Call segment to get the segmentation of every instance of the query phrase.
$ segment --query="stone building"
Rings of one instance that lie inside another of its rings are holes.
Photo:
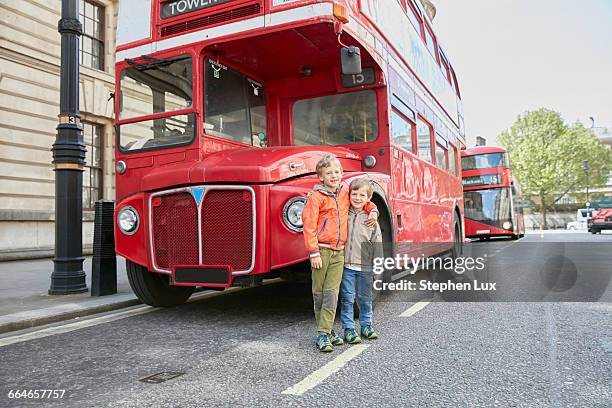
[[[59,109],[60,63],[60,36],[56,28],[61,15],[61,0],[2,0],[0,4],[0,260],[13,259],[21,257],[52,255],[54,242],[54,205],[55,189],[51,147],[55,140]],[[114,87],[114,58],[116,19],[119,0],[80,0],[80,17],[84,32],[81,41],[80,107],[87,150],[87,163],[83,174],[84,242],[85,247],[91,246],[93,226],[93,204],[100,198],[114,199],[113,132],[113,102],[108,98]]]

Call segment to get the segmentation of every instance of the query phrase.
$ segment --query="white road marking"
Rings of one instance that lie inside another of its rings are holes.
[[[159,310],[164,308],[145,306],[140,306],[132,309],[117,312],[102,316],[70,323],[59,326],[54,326],[23,334],[0,338],[0,347],[36,339],[47,337],[52,335],[65,333],[97,325],[111,322]],[[221,292],[209,292],[192,296],[188,301],[188,303],[204,299],[215,297],[229,293],[244,290],[241,288],[234,287]]]
[[[412,316],[424,308],[430,303],[432,302],[428,301],[419,301],[405,311],[400,314],[400,317],[408,317]]]
[[[545,312],[548,347],[548,364],[550,385],[548,393],[548,398],[553,408],[557,408],[561,406],[560,399],[561,390],[558,370],[557,331],[552,308],[550,303],[545,303]]]
[[[360,354],[370,346],[368,345],[354,345],[331,361],[322,367],[312,373],[298,383],[284,390],[281,394],[294,395],[299,396],[320,384],[326,379],[338,371],[352,359]]]
[[[517,241],[512,241],[512,242],[500,248],[495,249],[489,256],[489,258],[492,258],[498,255],[498,254],[511,246],[516,244],[519,243],[519,240],[515,240]],[[485,255],[486,257],[486,254]]]
[[[60,326],[47,328],[25,334],[12,336],[0,339],[0,347],[22,342],[46,337],[57,334],[69,332],[88,327],[123,319],[129,317],[151,312],[161,308],[158,308],[147,306],[146,306],[135,309],[116,313],[96,318],[71,323]]]

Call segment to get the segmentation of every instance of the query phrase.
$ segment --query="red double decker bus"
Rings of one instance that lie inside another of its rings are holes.
[[[513,179],[509,166],[508,154],[506,150],[496,147],[479,146],[464,150],[461,155],[462,171],[462,178],[464,193],[465,217],[465,235],[469,238],[479,238],[486,239],[497,236],[509,236],[515,239],[524,236],[525,230],[522,209],[516,204],[516,199],[519,195],[517,185]]]
[[[372,199],[380,211],[379,221],[386,242],[391,244],[388,256],[410,251],[428,256],[449,251],[456,256],[463,240],[463,212],[459,152],[464,145],[462,106],[454,69],[437,42],[429,20],[419,4],[410,0],[313,1],[305,0],[133,0],[120,2],[116,72],[116,252],[127,259],[128,278],[136,295],[149,305],[173,305],[186,301],[196,286],[222,288],[234,285],[256,285],[264,278],[289,275],[308,259],[302,236],[301,214],[307,193],[318,181],[314,165],[326,154],[335,154],[343,164],[345,182],[364,175],[369,177],[375,192]],[[343,75],[340,52],[351,46],[358,47],[361,70]]]

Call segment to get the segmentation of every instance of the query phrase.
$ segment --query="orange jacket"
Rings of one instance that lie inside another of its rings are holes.
[[[350,205],[349,194],[349,188],[342,183],[337,193],[330,192],[326,187],[317,184],[308,198],[302,214],[303,230],[306,248],[310,253],[310,257],[318,256],[320,247],[328,248],[336,250],[342,250],[347,237],[348,214]],[[364,208],[365,212],[377,211],[376,207],[373,203],[367,202]]]

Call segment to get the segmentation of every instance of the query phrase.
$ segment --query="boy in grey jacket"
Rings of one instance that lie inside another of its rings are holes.
[[[341,305],[340,317],[344,330],[344,338],[350,344],[357,344],[362,342],[356,331],[353,311],[356,293],[354,289],[357,285],[357,293],[360,310],[360,317],[361,335],[370,340],[377,339],[379,335],[372,327],[372,296],[373,274],[373,261],[375,257],[382,257],[382,237],[380,227],[377,223],[370,228],[363,223],[369,216],[363,209],[365,204],[371,199],[373,191],[367,178],[360,178],[352,181],[349,187],[350,208],[348,222],[348,237],[345,245],[344,262],[344,267],[340,291]]]

